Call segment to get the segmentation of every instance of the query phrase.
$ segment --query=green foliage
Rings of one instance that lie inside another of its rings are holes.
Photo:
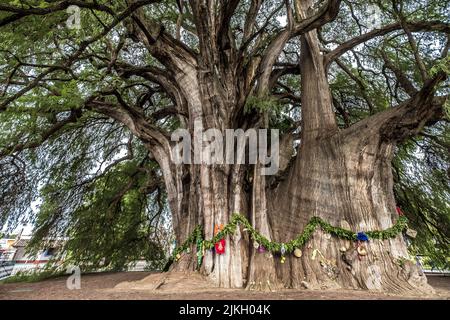
[[[279,129],[281,133],[288,131],[292,128],[293,120],[291,116],[288,112],[289,105],[282,102],[276,97],[265,94],[261,97],[253,96],[253,95],[248,97],[245,104],[244,111],[245,114],[250,114],[255,111],[261,114],[267,114],[269,121],[269,128],[274,129]]]
[[[450,99],[447,99],[444,104],[443,108],[446,120],[450,120]]]
[[[448,75],[450,75],[450,57],[448,54],[445,58],[441,59],[431,68],[430,73],[431,76],[435,75],[439,72],[442,71],[446,73]]]
[[[267,95],[261,97],[252,95],[247,98],[244,110],[247,114],[255,110],[262,113],[268,112],[272,114],[279,114],[282,105],[280,104],[279,100],[274,97]]]
[[[395,169],[394,174],[396,182],[394,186],[395,195],[399,205],[408,217],[410,222],[410,226],[418,231],[417,237],[412,241],[410,249],[414,254],[426,256],[433,261],[433,265],[442,268],[449,268],[450,224],[450,211],[449,202],[450,196],[449,169],[450,157],[448,151],[450,144],[449,126],[442,124],[434,128],[425,131],[426,136],[412,139],[398,148],[393,164]]]
[[[161,235],[156,226],[152,224],[152,220],[159,214],[161,209],[156,205],[148,211],[147,206],[150,199],[143,191],[149,181],[145,173],[141,171],[138,162],[129,161],[118,165],[91,184],[82,196],[81,204],[69,215],[64,234],[68,239],[65,243],[62,252],[66,255],[63,263],[78,265],[85,271],[102,269],[118,271],[125,269],[130,262],[144,260],[151,264],[153,269],[161,268],[165,255],[158,240]],[[42,190],[44,201],[40,209],[36,223],[37,227],[31,245],[35,250],[39,250],[51,224],[61,205],[54,193],[62,190],[71,188],[71,186],[59,185],[50,185]]]

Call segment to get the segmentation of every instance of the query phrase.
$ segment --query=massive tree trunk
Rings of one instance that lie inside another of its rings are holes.
[[[314,215],[330,223],[356,232],[388,229],[398,220],[395,208],[391,162],[397,144],[442,117],[442,107],[446,97],[435,97],[436,86],[446,78],[443,72],[426,72],[411,32],[424,31],[450,32],[448,25],[437,21],[410,22],[402,20],[357,36],[342,43],[326,54],[322,54],[316,30],[335,19],[342,0],[315,1],[309,0],[278,1],[268,4],[263,1],[178,0],[179,20],[166,29],[150,14],[161,11],[152,0],[126,0],[126,9],[119,14],[104,4],[76,2],[82,7],[98,10],[113,17],[109,25],[103,26],[100,34],[78,42],[78,50],[61,49],[57,58],[45,57],[43,64],[36,64],[32,58],[17,60],[2,88],[1,113],[17,99],[34,90],[48,92],[58,111],[48,117],[53,126],[35,140],[43,142],[67,125],[77,121],[88,110],[113,118],[127,127],[149,149],[146,157],[158,162],[168,198],[177,244],[181,245],[198,225],[202,226],[204,239],[212,239],[217,226],[228,224],[233,213],[241,213],[259,233],[276,242],[288,242],[297,236]],[[341,240],[317,230],[302,249],[301,258],[289,254],[283,264],[279,254],[260,253],[249,234],[240,226],[233,235],[227,237],[224,255],[207,249],[199,269],[221,287],[243,287],[259,290],[283,288],[356,288],[391,291],[430,290],[425,277],[409,259],[403,235],[389,240],[370,240],[364,244],[366,255],[356,249],[356,243]],[[338,129],[327,74],[329,65],[347,51],[371,39],[404,29],[424,80],[413,84],[384,54],[385,66],[391,69],[409,99],[382,112],[377,113],[345,129]],[[271,177],[261,175],[263,164],[180,164],[174,161],[172,151],[175,144],[167,131],[177,124],[195,138],[198,124],[205,130],[215,130],[225,138],[227,129],[259,129],[269,127],[267,110],[246,110],[246,101],[278,97],[283,91],[301,115],[301,126],[294,122],[281,141],[280,173]],[[67,82],[78,73],[70,69],[91,70],[89,64],[98,71],[99,84],[81,74],[75,80],[90,84],[79,88],[79,92],[92,91],[81,107],[71,107],[71,117],[58,120],[60,98],[72,98],[72,89],[64,90],[50,83]],[[8,13],[0,22],[0,27],[32,15],[44,15],[66,9],[68,1],[43,8],[22,8],[6,5],[2,6],[2,13]],[[195,245],[171,266],[173,270],[193,271],[198,268]],[[287,43],[295,38],[301,38],[300,62],[291,63],[287,52],[283,61],[278,61]],[[301,75],[301,100],[283,83],[276,83],[285,74]],[[6,149],[3,155],[40,145],[35,141]],[[283,5],[287,23],[284,27],[272,25],[271,20],[279,16]],[[300,143],[296,155],[292,136],[295,131],[300,132]],[[170,125],[159,120],[158,113],[176,118]],[[183,42],[180,27],[192,34]],[[140,46],[129,46],[129,39],[139,42]],[[241,27],[234,19],[244,19]],[[108,47],[107,53],[94,52]],[[157,104],[151,99],[158,93]],[[173,16],[171,11],[161,16]],[[449,54],[446,46],[443,57]],[[136,63],[147,52],[146,58]],[[189,23],[182,24],[185,16]],[[13,79],[18,73],[20,81]],[[31,69],[24,73],[22,67]]]
[[[350,132],[337,133],[302,145],[299,151],[299,156],[292,170],[287,183],[279,187],[272,200],[271,221],[274,237],[286,243],[301,232],[311,217],[318,216],[335,226],[339,226],[356,232],[374,230],[383,230],[392,226],[398,218],[392,189],[393,183],[391,168],[394,144],[382,142],[377,131],[367,128],[363,131],[357,130]],[[425,276],[420,276],[414,263],[409,261],[406,245],[401,234],[390,240],[371,240],[364,244],[368,255],[362,256],[357,253],[356,243],[325,234],[319,229],[303,249],[302,258],[290,257],[287,266],[279,266],[279,275],[286,287],[298,287],[302,285],[313,288],[361,288],[374,290],[397,291],[418,289],[428,291]],[[346,252],[341,252],[341,248],[345,248]]]
[[[319,216],[333,225],[355,231],[383,230],[392,226],[398,218],[395,208],[391,164],[395,143],[381,141],[380,122],[369,123],[308,141],[306,137],[301,146],[298,155],[285,180],[272,190],[264,184],[264,178],[254,171],[252,182],[253,187],[249,188],[242,171],[232,166],[191,166],[191,172],[182,180],[181,205],[178,210],[171,206],[174,217],[174,228],[180,245],[198,224],[203,225],[205,239],[212,239],[215,225],[227,224],[233,212],[238,212],[246,216],[256,229],[270,239],[280,242],[288,242],[298,235],[313,216]],[[227,238],[225,254],[219,255],[212,250],[206,250],[201,271],[211,277],[217,285],[224,287],[246,287],[254,289],[298,288],[304,286],[315,288],[360,288],[376,290],[399,291],[416,289],[429,290],[424,276],[419,274],[416,266],[409,261],[405,243],[401,234],[393,240],[371,240],[365,244],[368,254],[360,257],[356,251],[355,243],[337,239],[318,230],[302,250],[303,254],[300,259],[288,254],[286,263],[282,264],[279,256],[258,252],[246,232],[239,227],[233,237]],[[196,254],[183,254],[181,259],[173,266],[178,270],[196,270]],[[348,252],[339,252],[343,246]],[[267,194],[267,207],[264,201]]]
[[[380,131],[385,120],[382,115],[339,132],[336,124],[330,91],[327,80],[316,34],[312,31],[302,37],[301,59],[302,81],[302,133],[299,153],[285,183],[281,184],[271,198],[271,207],[270,218],[274,237],[283,242],[289,241],[301,232],[311,218],[317,216],[334,225],[349,229],[355,232],[386,229],[392,226],[398,218],[393,191],[393,181],[391,163],[395,146],[394,141],[382,138]],[[416,265],[409,260],[406,245],[401,234],[391,240],[370,240],[365,246],[368,255],[363,256],[358,254],[356,244],[346,240],[340,240],[319,230],[305,247],[301,258],[290,257],[286,266],[279,265],[278,274],[286,287],[294,287],[305,286],[315,288],[360,288],[377,290],[396,291],[417,289],[425,291],[431,289],[426,283],[425,276],[419,274]]]
[[[274,188],[267,185],[265,177],[260,175],[258,164],[246,170],[241,166],[194,165],[190,167],[187,181],[179,184],[183,191],[177,194],[182,197],[180,210],[171,205],[173,213],[180,218],[174,220],[178,241],[182,242],[198,223],[204,226],[205,239],[213,238],[214,225],[227,224],[233,212],[239,212],[248,218],[256,229],[270,239],[280,242],[288,242],[298,235],[313,216],[318,216],[336,226],[340,226],[355,232],[386,229],[392,226],[398,218],[393,191],[391,164],[395,146],[395,139],[383,136],[383,126],[394,117],[390,111],[366,120],[342,131],[337,129],[330,91],[315,31],[302,35],[301,63],[302,87],[302,120],[301,143],[297,156],[286,174],[287,178]],[[245,287],[252,289],[301,288],[360,288],[373,290],[400,291],[413,290],[430,291],[426,278],[409,259],[405,242],[401,234],[390,240],[371,240],[365,244],[367,255],[359,255],[355,243],[338,239],[318,230],[302,250],[303,254],[300,259],[289,254],[285,263],[281,263],[279,256],[266,253],[259,253],[246,233],[239,228],[234,235],[226,239],[226,253],[220,256],[210,249],[206,252],[201,271],[210,276],[217,285],[224,287]],[[203,114],[199,115],[206,127],[217,127],[223,132],[228,119],[222,119],[219,111],[213,119],[203,111],[214,109],[209,102],[222,93],[210,85],[215,81],[199,78],[199,87],[210,89],[202,91]],[[195,255],[185,255],[174,268],[194,270],[195,266]]]
[[[160,165],[164,177],[178,245],[182,244],[198,225],[202,225],[205,239],[213,238],[215,226],[226,225],[235,211],[244,215],[257,231],[273,241],[288,242],[298,235],[313,216],[318,216],[335,226],[340,226],[355,232],[387,229],[397,221],[391,165],[396,143],[420,130],[426,122],[433,121],[442,109],[442,102],[433,98],[433,88],[444,76],[439,75],[426,82],[423,88],[405,103],[370,117],[344,130],[338,129],[326,72],[330,57],[324,58],[320,51],[318,38],[315,29],[336,16],[340,1],[332,1],[315,15],[311,13],[311,1],[296,1],[297,20],[302,22],[295,25],[293,14],[288,9],[288,26],[273,38],[262,57],[252,56],[244,65],[243,52],[237,49],[228,29],[229,17],[240,1],[231,1],[221,17],[211,14],[212,7],[193,1],[191,5],[199,38],[199,54],[195,54],[139,15],[133,17],[136,22],[130,30],[167,69],[166,74],[157,69],[139,71],[141,76],[146,77],[164,87],[176,104],[182,125],[195,138],[196,123],[205,129],[217,129],[224,137],[226,129],[264,128],[267,124],[265,112],[244,113],[245,102],[251,94],[261,99],[269,93],[274,82],[273,66],[287,41],[295,34],[301,37],[300,73],[301,77],[301,140],[297,155],[287,159],[290,163],[277,178],[261,176],[261,165],[217,164],[175,164],[171,158],[172,143],[151,125],[139,120],[139,114],[132,110],[116,112],[110,106],[104,107],[103,102],[93,101],[96,109],[122,121],[143,141]],[[218,255],[212,250],[206,250],[200,270],[221,287],[243,287],[254,289],[301,288],[358,288],[389,291],[430,290],[425,278],[408,258],[406,245],[401,234],[390,240],[370,240],[365,244],[367,255],[357,254],[356,243],[340,240],[318,230],[302,249],[303,255],[299,258],[289,254],[285,263],[281,263],[279,255],[258,252],[248,234],[240,227],[233,235],[226,238],[225,254]],[[189,253],[185,253],[171,266],[175,270],[196,270],[197,260],[194,245]],[[292,139],[283,136],[283,146],[293,151]],[[351,48],[355,44],[343,44],[337,51]],[[332,51],[331,58],[339,54]]]

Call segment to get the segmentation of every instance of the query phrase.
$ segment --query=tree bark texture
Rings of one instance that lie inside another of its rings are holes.
[[[358,231],[383,230],[392,226],[397,218],[395,207],[391,162],[397,143],[421,130],[425,124],[434,121],[442,112],[442,101],[433,96],[434,86],[445,77],[440,74],[429,80],[407,102],[374,115],[343,130],[338,128],[327,76],[327,68],[331,60],[366,39],[362,37],[344,44],[325,57],[320,51],[316,28],[336,17],[340,1],[331,1],[314,15],[311,1],[295,1],[296,25],[293,12],[288,10],[288,26],[274,37],[262,55],[251,56],[244,64],[245,50],[238,49],[229,32],[227,18],[240,1],[231,1],[221,16],[210,13],[215,9],[204,1],[190,1],[199,40],[199,53],[194,53],[139,14],[133,17],[135,22],[129,29],[166,68],[166,73],[159,70],[127,70],[123,73],[138,73],[163,87],[175,103],[181,124],[194,136],[195,123],[200,123],[204,130],[217,129],[225,136],[225,129],[264,128],[267,124],[265,112],[244,112],[246,100],[252,95],[261,98],[271,91],[271,86],[282,72],[274,71],[274,65],[288,40],[294,36],[301,36],[300,66],[293,72],[301,75],[301,138],[297,155],[293,156],[292,137],[282,137],[282,144],[288,151],[285,156],[281,179],[273,183],[273,179],[260,175],[261,165],[218,164],[210,165],[174,165],[170,155],[173,143],[150,124],[141,120],[140,112],[117,110],[99,101],[92,101],[93,108],[109,115],[124,123],[141,139],[158,162],[162,170],[178,245],[182,243],[197,225],[202,225],[205,239],[213,238],[215,226],[228,223],[232,214],[236,212],[243,214],[261,234],[276,242],[288,242],[297,236],[313,216],[317,216],[336,226]],[[317,230],[312,238],[302,249],[302,257],[288,256],[285,263],[281,263],[279,256],[259,253],[246,231],[239,227],[234,235],[226,239],[225,254],[220,255],[211,250],[205,252],[201,272],[208,275],[219,287],[242,287],[259,290],[285,288],[358,288],[390,291],[431,290],[415,265],[407,259],[407,247],[401,235],[394,239],[364,243],[366,255],[358,254],[355,243],[337,239]],[[194,270],[197,266],[194,246],[189,254],[184,254],[171,268],[178,270]],[[384,32],[368,33],[368,39]],[[253,11],[257,9],[259,1],[255,1]],[[250,32],[246,25],[244,36]],[[394,31],[398,26],[389,26]]]

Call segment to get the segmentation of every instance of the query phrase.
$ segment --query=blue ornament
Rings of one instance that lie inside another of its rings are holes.
[[[285,245],[283,243],[281,246],[281,251],[280,249],[281,255],[284,255],[286,251]]]
[[[357,236],[357,240],[362,241],[368,241],[369,239],[369,237],[363,232],[358,232]]]

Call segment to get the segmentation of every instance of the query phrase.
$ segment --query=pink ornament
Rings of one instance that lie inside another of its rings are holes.
[[[264,253],[266,251],[264,246],[262,245],[261,244],[258,248],[258,253]]]

